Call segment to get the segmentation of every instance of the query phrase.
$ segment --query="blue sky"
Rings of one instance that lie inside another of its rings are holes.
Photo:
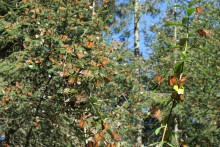
[[[161,4],[156,6],[156,7],[160,9],[160,13],[155,17],[152,17],[152,16],[148,14],[149,15],[142,15],[142,16],[139,22],[140,22],[140,31],[139,29],[140,35],[140,51],[146,59],[152,51],[151,46],[148,45],[147,47],[145,44],[146,42],[144,38],[145,38],[145,36],[144,32],[147,32],[148,35],[152,37],[156,35],[154,33],[150,31],[150,26],[155,24],[156,25],[161,19],[162,18],[166,16],[167,2]],[[133,49],[134,41],[134,37],[133,30],[134,26],[133,21],[133,16],[132,12],[129,18],[130,19],[127,27],[125,28],[132,32],[130,37],[125,40],[129,42],[129,44],[127,47],[129,49]],[[114,34],[114,39],[118,41],[122,41],[120,38],[120,36],[123,34],[121,33],[117,34]],[[140,0],[140,3],[144,1],[142,0]],[[119,4],[121,1],[122,0],[119,0]],[[122,2],[126,2],[128,1],[124,1]]]

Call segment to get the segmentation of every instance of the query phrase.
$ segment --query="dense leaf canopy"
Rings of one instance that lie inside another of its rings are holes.
[[[144,59],[139,55],[133,55],[134,48],[130,49],[129,42],[124,42],[131,36],[137,24],[133,24],[133,17],[138,16],[136,23],[147,14],[158,14],[159,10],[155,5],[162,1],[148,2],[140,1],[139,8],[140,15],[134,15],[134,7],[135,1],[130,0],[125,2],[105,0],[92,1],[88,0],[52,0],[48,1],[36,0],[2,0],[0,4],[0,126],[0,145],[23,146],[123,146],[135,146],[138,137],[142,137],[142,144],[146,146],[157,144],[163,144],[177,146],[183,145],[196,146],[219,146],[220,123],[219,80],[220,75],[219,28],[219,1],[180,1],[173,7],[167,7],[167,15],[156,28],[154,24],[151,28],[156,35],[154,43],[146,42],[153,50],[152,55]],[[111,35],[117,37],[119,32],[120,41],[115,41]]]

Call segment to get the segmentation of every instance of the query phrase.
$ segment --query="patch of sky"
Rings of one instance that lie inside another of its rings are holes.
[[[160,23],[162,19],[166,17],[166,11],[168,6],[167,3],[160,3],[156,5],[153,6],[159,10],[159,12],[157,15],[153,15],[149,13],[142,12],[139,22],[139,27],[140,47],[140,52],[146,60],[152,53],[153,51],[152,43],[156,42],[156,36],[155,32],[151,31],[151,27],[159,27],[163,24]],[[129,13],[125,16],[127,17],[121,19],[119,16],[115,16],[114,18],[118,26],[119,27],[123,27],[117,32],[113,32],[115,31],[115,27],[113,25],[111,29],[113,33],[110,35],[113,35],[106,40],[111,41],[127,42],[126,43],[126,48],[132,51],[133,51],[134,45],[134,12],[131,8],[127,8],[127,9],[131,9]],[[123,0],[117,0],[117,5],[125,4],[129,3],[129,0],[121,1]],[[142,5],[144,5],[148,1],[141,0],[138,2]],[[125,22],[126,26],[123,26],[123,22]],[[122,10],[125,11],[127,10]],[[125,19],[127,20],[122,20]]]

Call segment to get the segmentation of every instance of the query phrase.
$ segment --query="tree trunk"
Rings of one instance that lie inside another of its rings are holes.
[[[140,46],[139,43],[139,21],[140,17],[139,14],[140,16],[139,11],[139,0],[135,0],[134,13],[134,54],[135,56],[139,56],[140,55],[139,46]]]
[[[134,54],[136,57],[140,57],[140,52],[139,48],[140,44],[139,39],[139,21],[140,17],[139,10],[139,0],[135,0],[134,11]],[[137,127],[139,128],[138,131],[137,141],[136,145],[137,147],[141,147],[142,145],[142,126],[141,121],[140,119],[137,123]],[[138,69],[139,73],[139,77],[140,75],[140,69]]]
[[[178,132],[179,134],[178,123],[177,118],[175,118],[174,133],[175,131],[174,135],[175,133],[174,138],[175,136],[175,141],[178,145],[179,147],[179,136]],[[174,41],[177,42],[177,28],[178,27],[174,26]],[[176,22],[177,12],[176,11],[176,7],[174,7],[174,22]],[[174,0],[174,5],[176,5],[176,0]],[[175,62],[176,64],[176,59]],[[177,54],[176,56],[178,56]]]
[[[95,12],[96,0],[93,0],[92,5],[92,20],[94,20],[95,16]]]

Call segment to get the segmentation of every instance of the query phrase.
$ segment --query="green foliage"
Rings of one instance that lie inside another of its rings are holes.
[[[189,76],[186,81],[185,88],[185,92],[186,94],[183,102],[177,105],[173,110],[172,119],[169,126],[174,129],[177,125],[179,130],[171,132],[168,139],[173,145],[177,146],[180,144],[185,144],[191,146],[201,145],[202,146],[218,146],[219,142],[217,138],[219,138],[219,117],[216,116],[219,114],[219,104],[217,103],[219,98],[219,72],[218,68],[219,62],[218,58],[219,54],[218,48],[219,40],[219,33],[215,31],[219,29],[219,18],[217,15],[219,12],[218,6],[215,5],[215,2],[210,2],[200,1],[200,3],[192,1],[188,6],[183,5],[176,6],[179,10],[185,9],[188,16],[183,16],[179,13],[177,18],[182,22],[165,22],[167,27],[159,28],[158,29],[161,33],[157,35],[158,41],[155,45],[155,53],[151,59],[152,67],[154,73],[163,77],[167,77],[174,74],[178,75],[183,72]],[[168,115],[169,110],[172,106],[168,105],[164,106],[164,101],[159,102],[154,105],[160,105],[161,112],[163,117]],[[165,82],[160,85],[158,91],[165,94],[170,91]],[[169,26],[173,26],[177,27],[177,39],[180,40],[179,44],[175,42],[173,29]],[[200,13],[195,12],[195,7],[198,6],[205,11]],[[197,33],[198,29],[206,30],[207,33],[201,35]],[[188,46],[187,51],[183,48],[187,40]],[[154,129],[158,128],[160,125],[155,123]],[[159,137],[153,140],[159,141]],[[184,62],[184,70],[183,69],[183,60]],[[188,37],[186,37],[186,33],[188,33]],[[172,15],[167,17],[173,17]]]
[[[188,16],[192,15],[195,11],[195,8],[188,8],[187,10],[187,14]]]
[[[1,61],[0,65],[1,85],[1,99],[0,104],[1,124],[0,131],[5,134],[5,143],[15,146],[83,146],[90,141],[105,145],[122,140],[126,141],[131,145],[134,141],[133,133],[137,132],[136,122],[143,117],[142,108],[147,106],[145,100],[147,95],[144,85],[138,82],[138,68],[142,67],[143,72],[146,71],[141,60],[135,58],[131,52],[123,49],[124,43],[113,42],[109,43],[105,41],[104,33],[110,31],[106,24],[111,23],[111,13],[114,3],[105,2],[97,4],[92,8],[92,1],[31,1],[25,0],[21,1],[1,1],[0,4],[2,8],[0,14],[1,15],[0,26]]]
[[[87,0],[81,1],[76,0],[70,1],[65,0],[43,1],[33,0],[11,1],[5,0],[0,2],[0,89],[0,112],[1,116],[0,127],[0,135],[5,137],[3,143],[13,146],[95,146],[97,143],[102,146],[112,145],[133,146],[136,142],[137,135],[143,126],[142,135],[143,141],[146,146],[177,146],[185,144],[192,146],[219,146],[219,120],[219,57],[219,9],[215,1],[211,2],[201,1],[192,1],[186,4],[180,1],[175,7],[179,10],[174,20],[163,22],[164,27],[152,27],[157,34],[157,42],[153,44],[154,52],[147,62],[134,56],[131,51],[124,49],[128,42],[107,42],[110,32],[114,31],[122,33],[122,38],[126,38],[132,35],[129,26],[130,20],[127,16],[133,16],[133,1],[118,3],[114,1],[91,1]],[[167,86],[168,76],[173,75],[181,77],[183,73],[188,76],[184,86],[185,96],[181,103],[173,100],[171,95],[176,91],[171,87]],[[140,2],[140,16],[147,13],[156,14],[159,10],[154,7],[151,1],[144,3]],[[195,8],[199,6],[204,11],[199,14]],[[155,80],[155,75],[161,75],[161,82]],[[169,125],[167,132],[163,137],[165,128],[165,124]],[[177,35],[175,40],[173,28],[177,28]],[[167,18],[174,18],[168,14]],[[139,125],[142,120],[144,126]]]
[[[158,135],[162,128],[164,128],[164,126],[162,126],[160,127],[155,130],[155,134]]]

